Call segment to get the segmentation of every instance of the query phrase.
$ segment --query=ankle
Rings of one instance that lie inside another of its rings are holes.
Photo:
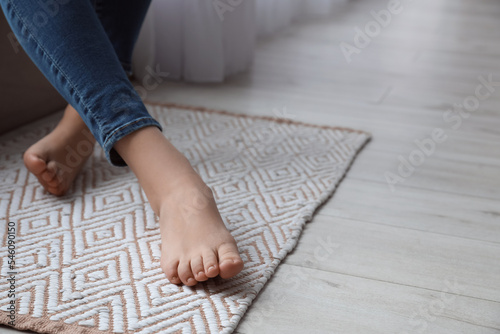
[[[57,135],[60,140],[71,143],[75,141],[75,140],[82,141],[82,140],[90,143],[95,145],[96,140],[93,135],[85,124],[82,125],[73,123],[74,124],[65,124],[61,121],[56,127],[52,133]]]

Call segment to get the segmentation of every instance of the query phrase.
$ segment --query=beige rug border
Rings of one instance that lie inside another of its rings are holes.
[[[9,312],[2,311],[0,314],[0,324],[10,327],[16,330],[20,330],[24,331],[29,330],[38,333],[60,333],[62,332],[80,334],[96,334],[111,333],[111,331],[104,331],[94,328],[89,328],[76,324],[67,324],[61,321],[55,321],[51,320],[47,317],[36,318],[29,315],[21,314],[16,314],[15,326],[8,325],[8,322],[12,320],[8,317]],[[16,300],[16,305],[18,304]]]
[[[242,114],[235,112],[219,109],[215,109],[198,106],[194,106],[169,102],[158,102],[149,101],[145,102],[146,105],[167,107],[168,108],[173,108],[212,113],[245,118],[266,120],[278,123],[282,123],[294,125],[298,125],[311,127],[325,129],[346,131],[355,133],[364,134],[368,136],[368,141],[371,137],[371,133],[361,130],[354,129],[345,127],[322,125],[292,120],[284,118],[274,117],[262,115],[254,115]]]
[[[347,173],[360,152],[367,144],[371,139],[371,134],[365,131],[342,127],[320,125],[285,119],[266,116],[241,114],[224,110],[220,110],[174,103],[145,101],[146,105],[180,109],[213,113],[231,116],[265,120],[274,122],[305,126],[326,129],[345,131],[367,135],[367,137],[363,144],[357,149],[348,165],[346,166],[342,176],[338,181],[327,189],[317,202],[311,204],[308,208],[307,212],[292,222],[291,226],[298,226],[298,229],[294,229],[288,243],[284,245],[281,253],[277,255],[280,257],[274,259],[271,267],[266,270],[263,275],[250,291],[245,299],[240,302],[241,307],[237,314],[233,314],[229,325],[222,330],[221,334],[228,334],[233,332],[257,295],[272,276],[280,263],[296,246],[304,228],[307,222],[313,219],[314,214],[320,206],[333,196],[337,187],[344,179]],[[28,315],[22,315],[16,314],[16,325],[11,327],[8,323],[10,320],[6,311],[0,312],[0,324],[8,326],[18,330],[30,330],[39,333],[59,333],[63,331],[71,332],[77,334],[93,334],[114,333],[111,331],[102,331],[95,328],[87,328],[83,326],[74,324],[67,324],[60,321],[54,321],[50,320],[46,317],[34,318]]]

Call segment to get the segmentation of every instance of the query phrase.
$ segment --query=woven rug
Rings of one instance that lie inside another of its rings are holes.
[[[0,219],[17,230],[10,238],[6,227],[0,229],[1,244],[0,323],[9,325],[9,314],[15,314],[14,328],[46,333],[231,333],[253,300],[279,264],[294,247],[306,222],[310,220],[316,208],[330,197],[358,152],[369,139],[369,135],[363,132],[342,128],[314,126],[276,118],[253,117],[175,105],[147,105],[150,112],[164,127],[164,133],[188,158],[213,191],[223,219],[238,243],[245,265],[244,271],[229,281],[218,278],[190,287],[170,284],[160,269],[160,239],[158,222],[132,172],[127,168],[114,167],[108,164],[101,149],[96,149],[69,193],[60,198],[48,194],[23,165],[22,154],[31,144],[49,132],[57,122],[56,116],[42,120],[0,137]],[[8,258],[9,241],[15,236],[15,257]],[[9,262],[13,258],[16,266],[10,267]]]

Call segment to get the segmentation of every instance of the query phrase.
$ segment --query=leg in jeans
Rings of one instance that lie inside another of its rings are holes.
[[[127,74],[131,76],[131,62],[133,49],[151,1],[152,0],[90,0],[93,4],[98,17],[108,37],[112,44],[116,54]]]
[[[24,156],[25,163],[49,192],[56,195],[63,195],[68,191],[77,175],[93,151],[95,140],[90,131],[76,111],[72,106],[68,105],[58,126],[47,136],[30,147]],[[104,29],[112,44],[116,55],[127,74],[131,75],[131,62],[133,47],[136,41],[143,21],[151,0],[133,1],[123,1],[118,4],[116,0],[90,0]],[[46,2],[45,11],[39,13],[36,17],[42,19],[45,14],[57,14],[60,5],[55,2],[51,4]],[[65,165],[62,161],[66,161]]]
[[[27,0],[0,0],[2,8],[20,43],[38,67],[55,87],[78,112],[80,120],[69,114],[65,116],[51,138],[46,138],[45,146],[26,160],[28,168],[39,177],[49,191],[51,187],[43,182],[52,182],[51,174],[67,176],[82,166],[74,159],[74,154],[66,154],[71,150],[84,157],[88,154],[87,145],[81,144],[89,141],[84,124],[103,148],[109,161],[116,165],[128,165],[136,175],[150,202],[152,208],[159,217],[162,242],[162,267],[171,282],[193,285],[210,277],[220,276],[224,278],[232,277],[242,270],[243,265],[234,240],[225,227],[215,204],[211,191],[192,168],[186,158],[171,145],[161,133],[159,124],[150,116],[128,80],[119,58],[89,0],[42,0],[35,2]],[[42,171],[30,168],[30,160],[38,159],[36,168],[42,167]]]
[[[30,169],[49,192],[56,195],[63,195],[68,191],[77,175],[90,155],[92,154],[95,140],[90,131],[76,111],[72,106],[68,105],[58,126],[47,136],[30,147],[24,156],[26,165]],[[136,41],[143,21],[151,0],[133,1],[123,1],[119,4],[114,0],[90,0],[104,29],[110,40],[117,56],[127,75],[131,75],[131,62],[133,47]],[[57,14],[59,10],[59,3],[45,3],[45,11],[37,14],[37,18],[50,13]],[[66,160],[66,164],[61,162]]]

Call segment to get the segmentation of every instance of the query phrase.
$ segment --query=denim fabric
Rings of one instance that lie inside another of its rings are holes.
[[[131,64],[132,52],[143,22],[150,4],[152,0],[91,0],[100,21],[109,38],[120,61],[127,74],[131,76]]]
[[[125,162],[113,148],[114,144],[123,137],[141,128],[148,126],[155,126],[162,130],[160,124],[150,116],[139,96],[133,88],[124,69],[129,70],[133,46],[136,40],[150,0],[0,0],[0,4],[11,27],[19,42],[31,59],[59,92],[78,112],[104,151],[109,162],[117,166],[124,166]]]

